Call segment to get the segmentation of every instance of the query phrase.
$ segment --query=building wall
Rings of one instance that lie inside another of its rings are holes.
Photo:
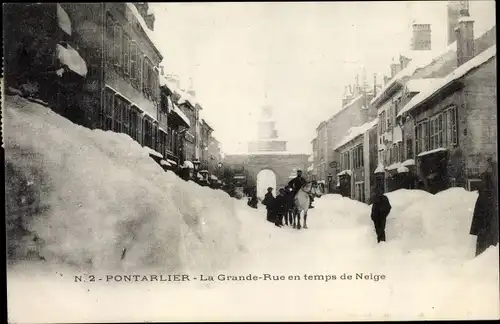
[[[468,75],[463,80],[465,87],[462,92],[464,99],[464,104],[459,111],[459,115],[464,115],[464,118],[460,118],[459,136],[459,140],[462,145],[465,152],[467,175],[469,177],[477,177],[484,169],[487,156],[491,156],[497,162],[497,116],[496,77],[496,57]]]
[[[116,69],[110,64],[106,66],[104,79],[105,83],[114,89],[135,105],[153,117],[158,119],[158,110],[159,102],[148,99],[142,91],[141,87],[134,87],[129,77],[125,76],[121,69]],[[123,32],[128,34],[131,40],[136,42],[140,50],[145,56],[151,60],[153,66],[157,66],[160,62],[160,57],[154,49],[150,42],[142,34],[130,21],[132,17],[124,3],[106,3],[106,10],[110,12],[115,20],[122,26]],[[105,40],[105,44],[113,44],[113,37],[107,33],[104,33]],[[139,64],[143,64],[142,57]],[[110,50],[108,47],[106,50]]]
[[[371,96],[365,94],[355,102],[351,102],[327,121],[327,141],[325,175],[325,181],[327,181],[327,176],[332,174],[333,183],[331,188],[335,188],[338,169],[330,167],[330,162],[337,162],[338,166],[340,163],[340,154],[332,149],[337,146],[337,144],[348,132],[351,127],[355,126],[359,126],[367,122],[374,114],[373,109],[369,104]]]

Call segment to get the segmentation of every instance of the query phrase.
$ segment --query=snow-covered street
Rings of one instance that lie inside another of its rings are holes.
[[[166,321],[353,320],[477,319],[492,319],[500,317],[499,300],[498,245],[474,259],[475,237],[468,234],[477,193],[458,188],[452,188],[434,195],[418,190],[400,190],[387,194],[393,208],[387,220],[387,243],[377,244],[370,216],[370,206],[338,195],[326,195],[316,200],[308,218],[309,229],[278,228],[265,220],[265,211],[262,205],[256,210],[220,191],[183,181],[171,172],[165,172],[148,156],[148,152],[126,135],[87,129],[73,124],[46,108],[16,96],[6,96],[5,120],[7,227],[9,259],[17,261],[8,269],[9,321],[14,322]],[[129,282],[105,281],[106,276],[138,274],[146,276],[153,274],[188,274],[191,280],[183,282]],[[105,280],[92,282],[75,282],[75,275],[89,279],[91,275]],[[260,276],[259,280],[232,281],[230,276]],[[215,281],[200,281],[201,277],[213,277]],[[46,262],[35,261],[35,257],[43,257]],[[13,238],[22,229],[24,234]]]

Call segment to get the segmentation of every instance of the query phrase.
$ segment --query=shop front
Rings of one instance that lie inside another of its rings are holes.
[[[431,151],[423,152],[418,155],[418,162],[419,176],[424,185],[425,190],[433,194],[448,189],[450,186],[448,175],[448,149],[440,148]]]

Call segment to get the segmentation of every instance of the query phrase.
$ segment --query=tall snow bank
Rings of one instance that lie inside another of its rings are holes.
[[[76,125],[46,108],[17,96],[6,96],[5,102],[6,200],[6,217],[8,241],[8,259],[12,264],[24,260],[45,260],[46,265],[56,263],[77,268],[134,270],[139,268],[158,269],[172,271],[185,268],[208,271],[225,265],[241,247],[238,239],[240,224],[235,215],[234,201],[226,193],[199,186],[192,182],[185,182],[170,172],[166,173],[142,148],[127,135],[88,129]]]

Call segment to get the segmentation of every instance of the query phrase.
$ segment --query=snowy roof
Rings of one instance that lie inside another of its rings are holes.
[[[160,76],[160,86],[164,86],[168,87],[171,91],[179,95],[180,99],[178,100],[178,104],[182,104],[186,102],[186,101],[190,103],[193,107],[198,103],[194,97],[178,87],[176,84],[165,77],[164,76]]]
[[[374,172],[374,174],[379,173],[384,173],[385,171],[384,165],[379,163],[377,166],[377,167]]]
[[[447,149],[445,148],[439,147],[441,148],[437,148],[432,150],[422,152],[418,154],[418,157],[420,157],[428,155],[439,152],[447,151]]]
[[[496,45],[494,45],[489,48],[468,61],[457,68],[452,72],[445,77],[436,82],[430,87],[425,91],[421,92],[410,100],[401,110],[398,114],[398,117],[408,112],[419,105],[425,101],[433,95],[438,92],[449,84],[458,79],[464,76],[474,69],[484,64],[494,57],[496,56]]]
[[[308,159],[308,162],[313,162],[314,160],[314,156],[312,155],[310,155]]]
[[[187,125],[187,127],[190,127],[190,121],[188,117],[182,111],[177,105],[173,104],[173,112],[177,114]]]
[[[409,80],[406,84],[406,91],[409,92],[417,93],[422,92],[427,90],[431,87],[437,82],[439,82],[440,78],[425,78],[423,79],[413,79]]]
[[[378,121],[378,118],[375,118],[375,119],[360,126],[351,127],[348,132],[348,133],[339,143],[334,149],[335,150],[336,150],[341,147],[348,143],[372,128],[377,125]]]
[[[386,93],[388,89],[392,87],[396,82],[400,82],[404,77],[408,77],[414,74],[417,69],[424,67],[436,60],[440,57],[448,52],[444,53],[438,53],[435,51],[412,51],[401,55],[411,59],[406,68],[402,70],[393,77],[378,93],[371,101],[370,104],[374,104],[378,102]]]
[[[134,4],[130,3],[126,3],[127,6],[136,18],[147,36],[152,44],[153,44],[156,51],[163,57],[160,50],[156,47],[158,43],[154,36],[153,31],[148,28],[142,16],[139,12]]]

